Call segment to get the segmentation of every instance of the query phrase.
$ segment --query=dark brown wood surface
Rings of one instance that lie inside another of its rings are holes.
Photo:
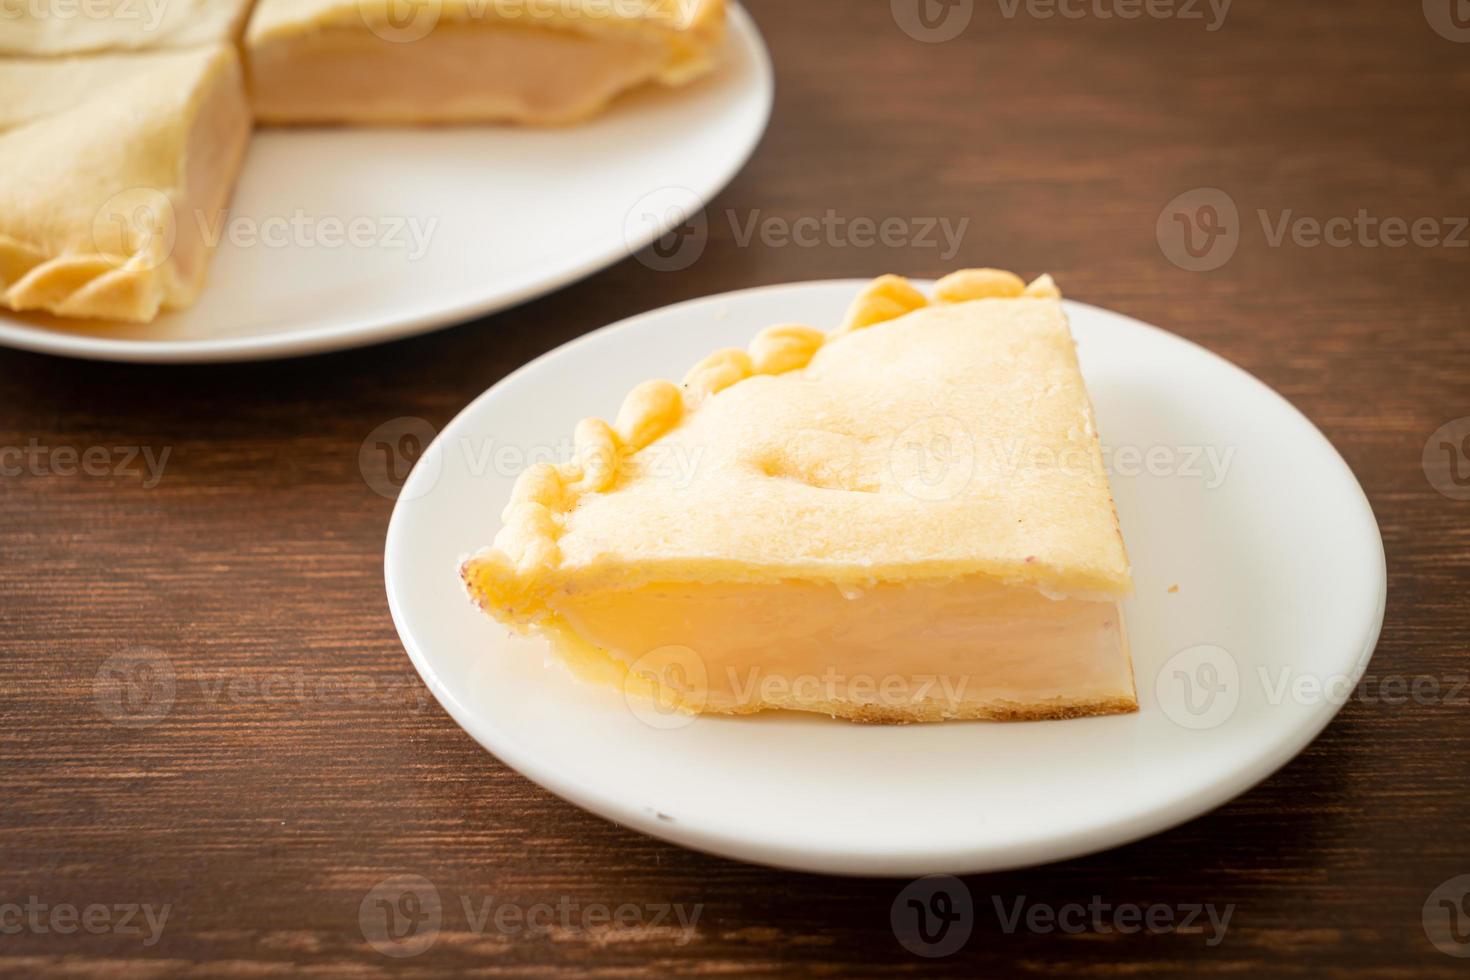
[[[708,248],[688,269],[663,273],[630,259],[558,293],[484,320],[387,346],[293,361],[204,367],[127,367],[0,351],[0,447],[29,447],[50,465],[104,446],[108,472],[62,475],[30,463],[0,481],[0,973],[250,976],[460,972],[510,976],[930,973],[1128,975],[1464,975],[1470,964],[1435,949],[1420,922],[1434,888],[1470,870],[1470,691],[1454,687],[1470,668],[1470,503],[1438,493],[1420,461],[1432,432],[1470,412],[1470,44],[1417,1],[1236,0],[1223,25],[1177,17],[1102,18],[1089,0],[1080,18],[1041,17],[1046,5],[975,1],[969,26],[952,41],[924,44],[904,34],[888,2],[754,2],[779,76],[773,124],[751,162],[710,207]],[[1435,680],[1441,693],[1407,701],[1357,696],[1302,756],[1234,803],[1172,831],[1086,860],[965,880],[978,911],[966,948],[944,960],[915,957],[896,942],[888,915],[903,882],[787,874],[692,853],[617,827],[560,801],[487,755],[429,699],[402,650],[387,613],[380,566],[390,502],[360,472],[358,447],[375,426],[407,415],[442,427],[469,399],[524,362],[595,327],[669,302],[756,284],[896,271],[931,276],[966,264],[1055,273],[1070,296],[1137,316],[1204,344],[1255,373],[1298,405],[1338,447],[1364,486],[1381,524],[1389,565],[1388,615],[1371,674]],[[1197,930],[1156,934],[1005,932],[991,896],[1056,907],[1075,902],[1235,906],[1223,942]],[[960,247],[740,244],[728,219],[823,217],[969,220]],[[404,873],[433,881],[445,905],[442,932],[421,956],[390,959],[366,941],[358,912],[374,883]],[[475,932],[462,910],[495,902],[702,907],[691,940],[656,924]],[[1172,262],[1156,228],[1170,200],[1198,188],[1220,188],[1238,207],[1236,252],[1214,271],[1188,272]],[[1430,220],[1446,243],[1391,246],[1355,229],[1341,247],[1269,236],[1272,221],[1358,215]],[[171,907],[156,943],[121,923],[64,934],[3,905]],[[176,675],[171,710],[142,726],[111,671],[141,650],[161,653]],[[157,484],[115,447],[170,453]]]

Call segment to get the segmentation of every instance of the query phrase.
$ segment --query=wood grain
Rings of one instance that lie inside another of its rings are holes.
[[[492,976],[729,974],[1411,975],[1463,975],[1466,963],[1435,950],[1420,927],[1421,907],[1440,882],[1470,872],[1470,705],[1449,696],[1448,681],[1470,669],[1470,505],[1436,493],[1419,462],[1431,432],[1470,411],[1470,248],[1272,245],[1257,215],[1447,217],[1470,215],[1470,46],[1435,34],[1417,3],[1236,1],[1219,31],[1182,19],[1041,18],[983,1],[958,39],[929,45],[905,36],[885,3],[753,2],[779,71],[775,120],[755,158],[710,208],[708,247],[690,268],[667,274],[630,259],[554,295],[479,322],[384,347],[281,363],[171,368],[94,364],[0,351],[0,447],[105,447],[114,469],[128,446],[170,453],[156,486],[142,472],[60,475],[36,466],[0,479],[0,902],[171,906],[158,942],[120,933],[0,932],[0,971],[18,976],[483,974]],[[1445,696],[1418,704],[1354,698],[1317,742],[1275,776],[1220,811],[1140,843],[1056,866],[966,879],[979,913],[965,949],[939,961],[912,956],[893,938],[888,910],[903,883],[784,874],[695,854],[629,832],[562,803],[485,754],[426,696],[396,638],[384,601],[380,557],[391,502],[364,482],[357,451],[368,432],[392,418],[420,417],[436,427],[509,370],[591,328],[680,299],[763,283],[898,271],[925,276],[980,263],[1055,274],[1071,296],[1163,325],[1234,360],[1286,395],[1328,435],[1358,475],[1380,519],[1391,573],[1388,614],[1373,673],[1446,681]],[[991,907],[1001,901],[1235,905],[1225,940],[1211,947],[1205,934],[1005,933]],[[741,244],[729,219],[823,217],[969,220],[960,247]],[[502,902],[701,906],[691,940],[658,926],[476,933],[462,910],[492,896]],[[391,960],[364,940],[358,908],[376,882],[404,872],[433,881],[445,905],[442,933],[422,956]],[[1216,271],[1184,272],[1161,251],[1155,224],[1168,201],[1193,188],[1221,188],[1240,208],[1238,251]],[[145,727],[109,722],[107,665],[137,649],[160,651],[175,673],[171,711]]]

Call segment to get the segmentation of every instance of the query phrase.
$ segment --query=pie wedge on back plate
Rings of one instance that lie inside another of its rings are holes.
[[[794,323],[767,328],[745,349],[716,350],[676,384],[656,379],[632,389],[613,424],[587,418],[575,428],[575,459],[559,465],[539,464],[520,475],[493,545],[461,564],[461,576],[475,602],[514,631],[543,633],[582,675],[603,677],[682,711],[733,714],[787,708],[873,722],[1046,719],[1135,711],[1137,703],[1119,603],[1132,584],[1091,410],[1058,292],[1048,276],[1027,285],[1010,273],[981,269],[959,271],[937,282],[931,300],[898,276],[881,276],[857,296],[843,324],[830,333]]]
[[[192,50],[61,58],[0,60],[0,306],[66,316],[147,322],[161,310],[188,306],[197,297],[251,128],[238,57],[232,46],[222,44]]]
[[[246,31],[246,54],[252,102],[261,123],[348,123],[357,124],[485,122],[563,124],[593,116],[618,94],[648,82],[679,86],[709,70],[725,27],[724,0],[382,0],[260,0]]]

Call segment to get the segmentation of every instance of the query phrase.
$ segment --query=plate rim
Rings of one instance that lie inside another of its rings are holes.
[[[998,860],[994,845],[978,844],[967,848],[906,846],[901,842],[881,852],[842,847],[818,849],[757,836],[742,836],[665,820],[651,807],[602,794],[560,774],[554,765],[539,763],[533,749],[479,721],[441,681],[411,629],[393,575],[395,558],[402,549],[406,509],[417,495],[406,492],[420,469],[410,473],[394,506],[385,534],[384,579],[390,614],[400,641],[419,675],[454,722],[480,746],[517,773],[572,805],[649,836],[718,857],[787,870],[841,876],[913,877],[935,873],[991,873],[1063,861],[1126,845],[1171,829],[1214,810],[1271,777],[1312,743],[1344,706],[1325,698],[1314,712],[1265,751],[1234,766],[1204,790],[1140,814],[1132,814],[1063,835],[1046,835],[1011,844]],[[1355,493],[1374,562],[1371,572],[1377,596],[1353,662],[1366,672],[1382,631],[1387,599],[1387,571],[1381,531],[1365,491],[1345,459],[1315,423],[1282,394],[1235,363],[1188,338],[1130,316],[1077,300],[1063,299],[1064,307],[1090,310],[1182,343],[1235,373],[1294,415],[1326,448]],[[423,455],[442,450],[447,433],[502,387],[550,359],[610,332],[690,307],[768,292],[815,286],[859,289],[871,279],[845,278],[767,284],[687,299],[625,318],[584,333],[518,367],[474,398],[442,427]],[[933,280],[911,279],[922,290]]]
[[[40,354],[100,362],[170,364],[264,361],[310,356],[376,345],[465,324],[566,288],[635,254],[659,237],[657,229],[619,237],[606,248],[551,276],[489,298],[461,298],[408,317],[379,316],[349,324],[294,333],[215,339],[165,340],[129,340],[56,331],[7,318],[10,311],[0,310],[0,346]],[[691,190],[703,208],[728,186],[751,159],[767,134],[774,107],[775,75],[769,48],[755,21],[739,2],[728,4],[732,35],[752,54],[761,102],[759,123],[747,145]]]

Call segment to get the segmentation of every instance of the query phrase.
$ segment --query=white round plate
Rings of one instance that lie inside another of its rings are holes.
[[[531,460],[568,453],[572,425],[585,415],[611,416],[629,387],[650,377],[677,377],[714,347],[743,346],[758,329],[778,321],[834,325],[862,281],[771,286],[682,303],[593,332],[527,365],[479,397],[436,437],[405,483],[388,532],[385,559],[387,593],[397,628],[419,673],[455,720],[500,759],[563,798],[621,824],[693,848],[754,862],[827,873],[897,875],[988,871],[1058,860],[1125,843],[1202,814],[1263,779],[1307,746],[1352,692],[1375,646],[1384,611],[1385,569],[1380,536],[1368,503],[1346,464],[1307,419],[1255,378],[1194,344],[1120,315],[1078,303],[1067,304],[1108,457],[1119,516],[1135,572],[1136,594],[1126,605],[1141,710],[1137,714],[1054,722],[862,726],[810,715],[702,716],[672,728],[616,691],[578,682],[534,639],[514,638],[471,606],[456,580],[458,560],[492,540],[516,473]]]
[[[429,331],[534,298],[601,269],[655,240],[675,214],[693,214],[728,182],[751,155],[769,120],[774,87],[769,57],[754,23],[742,8],[732,5],[724,61],[717,72],[683,89],[638,91],[619,100],[606,115],[579,126],[549,129],[503,127],[259,130],[253,137],[227,219],[204,227],[220,241],[205,289],[197,305],[144,326],[0,314],[0,344],[60,355],[119,361],[185,362],[263,359],[353,347]]]

